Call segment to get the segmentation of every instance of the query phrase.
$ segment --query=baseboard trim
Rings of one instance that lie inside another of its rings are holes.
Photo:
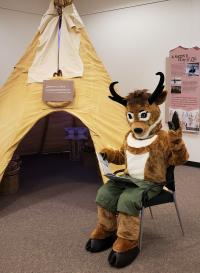
[[[186,166],[190,166],[200,168],[200,163],[198,162],[191,161],[187,161],[185,164]]]

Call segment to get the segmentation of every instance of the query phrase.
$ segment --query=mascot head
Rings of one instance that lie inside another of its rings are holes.
[[[155,73],[160,76],[159,83],[153,93],[148,93],[146,89],[141,90],[137,90],[131,93],[126,97],[122,97],[116,93],[113,86],[119,82],[114,82],[110,84],[110,91],[112,95],[108,97],[126,107],[126,113],[128,122],[131,128],[132,135],[137,139],[146,139],[151,137],[157,133],[161,129],[162,125],[161,120],[161,112],[159,106],[161,104],[165,101],[167,95],[167,91],[163,91],[164,87],[164,76],[162,72]]]

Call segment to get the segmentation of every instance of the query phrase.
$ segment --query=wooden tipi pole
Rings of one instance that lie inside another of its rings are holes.
[[[63,8],[67,6],[72,4],[73,0],[54,0],[54,4],[56,7]]]

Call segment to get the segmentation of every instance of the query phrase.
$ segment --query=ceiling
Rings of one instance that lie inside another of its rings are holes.
[[[99,0],[94,1],[88,0],[74,0],[74,4],[75,4],[80,14],[82,15],[94,13],[121,8],[126,7],[150,3],[155,2],[159,2],[159,0],[110,0],[103,0],[99,1]],[[18,10],[26,12],[39,14],[43,14],[44,12],[47,8],[49,4],[50,0],[16,0],[0,0],[0,7],[11,9]],[[166,0],[160,0],[161,1],[168,1]]]
[[[94,1],[88,0],[74,0],[74,2],[80,14],[85,15],[83,14],[88,14],[100,12],[108,10],[110,10],[127,7],[134,5],[133,6],[140,4],[142,4],[145,2],[153,2],[153,0],[148,0],[150,1],[144,0],[105,0],[97,1],[99,0]]]
[[[14,10],[18,10],[26,12],[34,13],[39,14],[43,14],[45,10],[46,10],[48,6],[50,1],[48,0],[16,0],[0,0],[0,7],[1,7]]]

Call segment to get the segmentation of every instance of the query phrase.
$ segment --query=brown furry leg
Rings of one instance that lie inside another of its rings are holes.
[[[116,239],[116,235],[117,223],[116,215],[99,206],[98,207],[98,223],[96,227],[93,231],[90,236],[90,238],[86,244],[85,249],[90,252],[98,252],[103,251],[111,247]]]
[[[116,252],[121,253],[138,246],[138,242],[137,241],[125,239],[118,237],[114,244],[113,245],[113,250]]]
[[[116,215],[102,207],[98,206],[98,222],[96,227],[92,232],[90,236],[91,239],[104,239],[116,232],[117,226],[117,222]]]
[[[123,252],[128,250],[134,247],[138,246],[138,242],[140,225],[140,221],[139,217],[131,216],[126,214],[120,213],[118,217],[118,226],[117,235],[118,237],[113,246],[113,250],[117,252]]]

